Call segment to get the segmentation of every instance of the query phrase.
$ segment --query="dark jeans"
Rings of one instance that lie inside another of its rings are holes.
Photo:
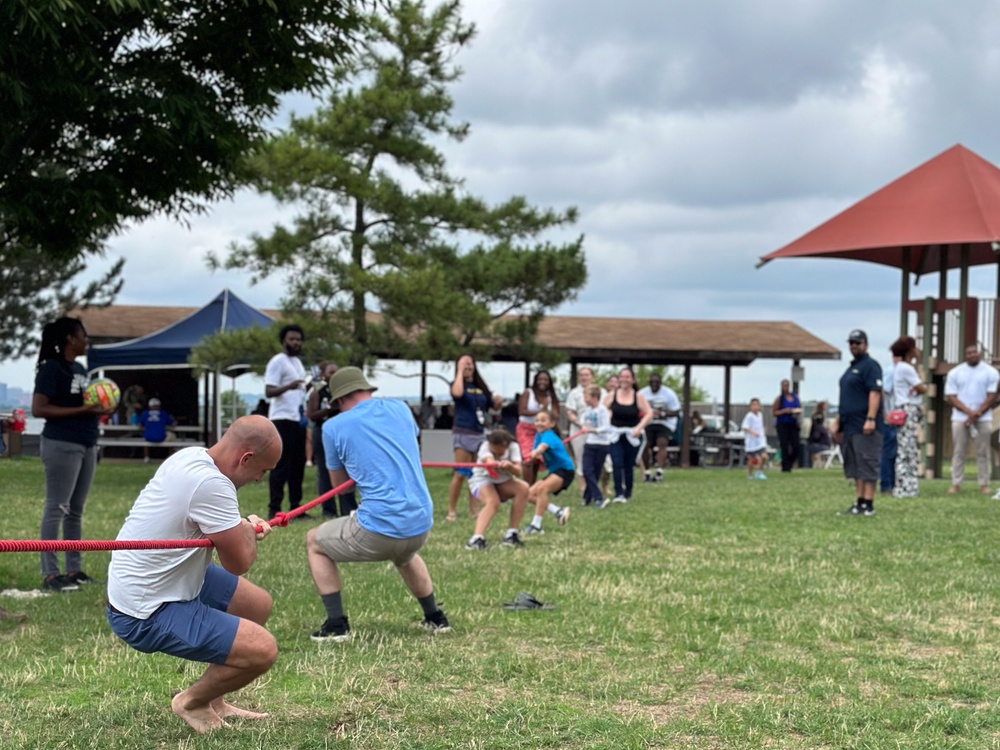
[[[790,472],[795,462],[798,451],[800,430],[798,423],[791,423],[777,422],[776,427],[781,455],[781,470],[784,472]]]
[[[313,462],[317,472],[317,496],[322,496],[333,489],[326,463],[326,456],[322,441],[322,432],[321,425],[317,425],[313,431]],[[323,515],[327,517],[334,517],[338,516],[337,507],[337,498],[339,498],[341,516],[346,516],[357,507],[353,490],[332,497],[324,501],[321,506]]]
[[[589,444],[584,446],[582,461],[582,470],[585,481],[584,501],[588,503],[604,500],[600,490],[600,474],[606,459],[610,451],[610,445]]]
[[[269,512],[271,518],[282,509],[284,486],[288,484],[289,510],[297,508],[301,505],[303,494],[303,481],[306,459],[305,445],[306,441],[306,430],[298,420],[272,420],[282,440],[282,454],[275,468],[269,474]]]
[[[885,424],[882,433],[883,437],[880,470],[880,488],[883,493],[893,490],[895,483],[895,463],[897,451],[897,432],[895,427]]]
[[[635,464],[639,451],[639,447],[631,445],[626,435],[622,434],[617,441],[611,444],[610,450],[613,466],[613,478],[617,497],[631,498],[633,486]]]

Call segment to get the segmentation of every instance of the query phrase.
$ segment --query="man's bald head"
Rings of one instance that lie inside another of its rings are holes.
[[[251,482],[259,482],[267,472],[274,468],[282,453],[282,443],[276,428],[271,421],[261,415],[248,415],[235,420],[217,444],[209,449],[209,453],[221,471],[239,488]]]

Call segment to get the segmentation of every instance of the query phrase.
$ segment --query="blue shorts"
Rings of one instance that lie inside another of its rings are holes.
[[[205,581],[198,598],[190,601],[165,603],[145,621],[107,608],[106,615],[113,632],[128,645],[142,653],[164,653],[189,660],[224,665],[235,640],[240,618],[225,612],[238,585],[238,577],[213,564],[207,567]]]

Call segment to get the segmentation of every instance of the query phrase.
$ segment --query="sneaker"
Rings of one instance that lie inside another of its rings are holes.
[[[758,480],[763,480],[767,479],[767,476],[762,472],[759,471],[755,473],[754,478]]]
[[[662,470],[657,470],[654,476],[654,483],[661,483],[663,480],[664,474]]]
[[[643,478],[644,483],[652,483],[654,480],[653,476],[650,472],[645,472],[644,475],[644,480]]]
[[[49,590],[62,593],[75,591],[79,590],[80,586],[67,576],[63,575],[54,575],[45,578],[43,582],[43,588]]]
[[[317,642],[324,642],[328,641],[337,642],[347,641],[351,638],[348,617],[344,616],[336,620],[328,618],[320,629],[311,634],[310,639]]]
[[[520,537],[519,533],[517,531],[513,531],[503,539],[502,546],[517,548],[523,547],[524,544]]]
[[[602,509],[606,507],[610,502],[610,498],[605,498],[595,501],[594,506],[597,509]]]
[[[523,530],[522,535],[526,536],[531,535],[540,535],[544,534],[543,529],[532,524],[530,524]]]
[[[561,507],[560,510],[556,512],[555,517],[558,525],[562,526],[566,525],[569,519],[570,513],[570,507]]]
[[[465,545],[465,549],[470,550],[485,551],[487,548],[487,544],[484,538],[480,537],[476,537],[470,539]]]
[[[420,626],[433,634],[444,633],[450,632],[451,628],[445,613],[439,609],[421,622]]]
[[[628,498],[620,495],[613,498],[612,502],[615,503],[626,503],[628,502]]]
[[[863,511],[861,507],[856,503],[847,509],[838,513],[840,515],[861,515]]]
[[[98,583],[98,581],[82,571],[78,571],[67,575],[64,577],[73,583],[80,584],[89,584]]]
[[[872,507],[866,507],[861,511],[861,515],[869,517],[876,515],[876,510]]]

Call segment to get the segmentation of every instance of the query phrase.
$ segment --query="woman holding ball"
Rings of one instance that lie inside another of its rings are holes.
[[[113,409],[84,405],[84,392],[88,384],[87,372],[75,360],[86,353],[88,338],[82,322],[76,318],[62,317],[44,327],[40,346],[32,404],[32,416],[46,419],[39,444],[46,484],[46,495],[40,534],[40,540],[58,539],[61,525],[64,540],[80,540],[82,536],[82,513],[94,474],[97,460],[98,419],[101,414],[110,413]],[[56,552],[41,552],[41,568],[44,589],[60,592],[77,591],[80,583],[90,583],[93,579],[81,570],[81,553],[67,551],[65,555],[65,575],[60,573]]]

